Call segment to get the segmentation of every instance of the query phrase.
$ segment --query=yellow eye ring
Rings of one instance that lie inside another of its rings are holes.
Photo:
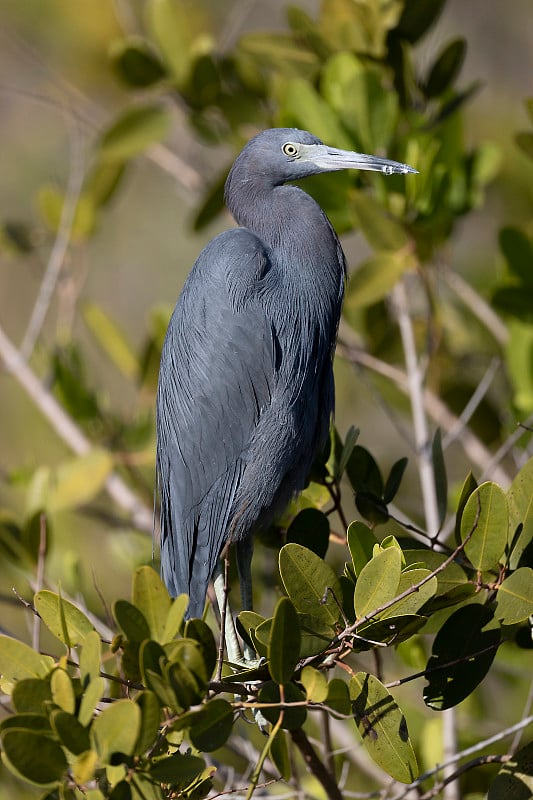
[[[298,146],[290,142],[286,142],[282,147],[282,152],[287,156],[293,158],[298,155]]]

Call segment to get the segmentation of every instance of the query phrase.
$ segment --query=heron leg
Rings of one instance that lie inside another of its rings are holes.
[[[223,645],[225,641],[228,658],[231,663],[243,664],[243,656],[241,651],[233,617],[228,600],[227,573],[227,569],[223,569],[219,561],[215,571],[213,584],[221,619],[221,645],[223,651]],[[222,653],[219,657],[219,663],[218,672],[222,671]]]
[[[243,610],[253,610],[253,598],[251,568],[251,564],[253,552],[253,540],[251,536],[245,538],[236,542],[235,548],[241,595],[241,605]],[[250,662],[256,660],[257,656],[254,650],[244,641],[243,651],[245,659]]]

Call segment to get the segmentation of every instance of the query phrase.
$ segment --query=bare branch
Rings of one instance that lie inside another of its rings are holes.
[[[80,456],[89,452],[92,446],[90,441],[26,363],[19,352],[0,327],[0,358],[4,363],[5,368],[10,372],[68,447]],[[117,505],[131,517],[131,523],[140,530],[153,533],[153,512],[138,497],[122,479],[118,474],[112,472],[105,481],[105,489]]]
[[[509,333],[507,328],[500,318],[482,297],[456,272],[449,268],[445,268],[441,273],[447,285],[470,311],[474,314],[493,336],[498,343],[503,346],[507,344],[509,337]]]

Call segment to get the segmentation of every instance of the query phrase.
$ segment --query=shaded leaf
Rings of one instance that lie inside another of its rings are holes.
[[[150,639],[150,629],[142,612],[134,605],[128,601],[120,599],[115,602],[113,606],[113,615],[117,623],[127,638],[133,642],[141,642],[146,639]]]
[[[436,710],[443,710],[456,705],[466,698],[478,685],[486,675],[495,657],[500,640],[500,628],[493,619],[493,612],[486,607],[478,604],[470,604],[459,609],[450,616],[438,632],[433,643],[432,654],[426,665],[426,678],[428,682],[423,693],[425,704]],[[466,635],[458,636],[458,630],[465,631]]]
[[[338,461],[338,462],[334,477],[337,482],[341,478],[345,471],[360,433],[360,429],[351,426],[346,435]]]
[[[348,685],[342,680],[338,678],[333,678],[328,685],[328,693],[324,704],[335,713],[344,716],[349,716],[351,712],[351,706]]]
[[[417,590],[403,599],[394,604],[381,615],[382,618],[396,616],[416,614],[422,606],[432,598],[436,593],[438,585],[437,577],[433,576]],[[430,575],[432,571],[425,569],[410,569],[402,573],[397,587],[396,594],[399,595]]]
[[[102,137],[100,143],[100,156],[102,160],[123,162],[143,152],[151,145],[160,141],[166,136],[171,124],[170,111],[160,105],[134,107],[123,113],[107,130]]]
[[[27,712],[42,713],[44,708],[44,703],[51,702],[52,699],[49,680],[45,679],[29,678],[17,680],[14,684],[11,695],[11,699],[17,712]],[[2,680],[2,689],[5,683]]]
[[[503,554],[507,541],[509,527],[507,501],[505,493],[498,485],[492,482],[484,482],[470,496],[465,506],[461,521],[461,539],[464,541],[473,529],[473,534],[466,544],[463,550],[476,570],[483,571],[495,566]]]
[[[48,737],[30,731],[11,729],[2,734],[2,744],[4,752],[6,765],[14,772],[32,783],[40,785],[47,785],[54,784],[62,778],[68,767],[66,757],[59,743]]]
[[[321,510],[314,508],[304,508],[297,515],[291,523],[287,531],[286,539],[287,543],[295,543],[306,547],[312,551],[321,558],[325,556],[328,548],[329,542],[330,527],[328,518]]]
[[[185,629],[185,636],[195,641],[198,645],[202,656],[204,668],[204,674],[206,678],[210,678],[214,671],[216,665],[218,654],[218,649],[211,628],[203,620],[197,619],[192,619],[187,621]]]
[[[132,36],[113,43],[109,53],[115,70],[121,80],[127,85],[134,88],[144,88],[160,81],[167,76],[167,71],[148,41],[138,36]]]
[[[498,590],[495,616],[506,625],[511,625],[527,619],[533,614],[533,569],[526,567],[521,567],[504,580]]]
[[[157,760],[150,768],[150,775],[155,781],[171,784],[172,786],[185,787],[191,784],[205,770],[205,763],[203,759],[189,754],[174,753],[173,755]]]
[[[407,40],[412,44],[418,41],[437,20],[445,4],[445,0],[409,0],[404,6],[397,27],[393,30],[393,34]]]
[[[291,730],[301,728],[305,721],[307,716],[305,705],[289,708],[285,708],[281,727],[286,730]],[[259,691],[258,699],[260,703],[280,703],[280,686],[272,681],[264,684]],[[300,702],[304,703],[306,698],[302,691],[293,683],[289,682],[283,687],[285,702],[289,703],[294,702]],[[274,725],[279,720],[280,709],[275,707],[270,707],[266,708],[261,708],[261,712],[267,720]]]
[[[383,482],[380,470],[375,460],[369,451],[365,448],[359,445],[355,445],[347,465],[346,470],[347,475],[353,488],[357,492],[368,492],[374,495],[378,498],[382,496],[383,488]]]
[[[408,459],[405,456],[394,463],[391,469],[383,490],[383,499],[386,504],[391,503],[398,491],[406,468],[408,463]]]
[[[432,456],[433,470],[437,500],[437,508],[441,526],[446,516],[448,487],[446,469],[442,447],[442,437],[440,428],[436,429],[432,444]]]
[[[396,645],[408,639],[424,627],[427,621],[427,617],[415,614],[403,614],[399,616],[393,616],[368,622],[357,629],[357,638],[354,643],[354,651],[366,650],[374,647],[376,642],[388,645]]]
[[[495,779],[488,788],[487,800],[524,800],[530,800],[533,796],[533,741],[514,753],[510,760],[503,765]]]
[[[533,263],[533,244],[529,238],[521,229],[509,226],[501,229],[499,236],[499,240],[500,248],[511,270],[521,281],[525,286],[533,286],[533,276],[531,266]]]
[[[515,141],[518,146],[523,152],[524,154],[533,159],[533,133],[529,132],[521,132],[515,135]]]
[[[458,74],[463,64],[466,52],[466,41],[461,37],[450,42],[443,50],[434,63],[424,86],[423,90],[426,97],[431,98],[438,96],[443,93],[451,86]]]
[[[71,753],[78,755],[90,749],[90,739],[88,729],[80,723],[78,719],[72,714],[62,710],[52,711],[50,719],[52,726],[61,742]]]
[[[192,723],[189,732],[191,741],[196,748],[203,752],[211,752],[223,746],[231,734],[234,718],[232,707],[227,701],[221,698],[216,698],[206,703],[200,710],[191,714]]]
[[[410,741],[405,717],[392,696],[377,678],[367,673],[359,672],[352,677],[349,684],[350,698],[355,721],[365,747],[370,756],[388,775],[403,783],[410,783],[418,777],[418,767],[415,755]]]
[[[514,539],[515,533],[521,524],[522,528],[518,540],[514,543],[509,562],[511,569],[516,569],[521,563],[524,553],[531,548],[533,540],[533,458],[530,458],[514,478],[507,495],[508,500],[510,523],[510,538]]]
[[[471,495],[478,485],[471,471],[470,471],[464,481],[459,498],[456,514],[455,529],[455,540],[458,545],[461,541],[461,524],[462,516],[466,503]]]
[[[134,749],[134,754],[141,755],[151,748],[156,740],[161,720],[161,711],[159,702],[156,695],[151,690],[144,690],[134,699],[141,711],[141,718],[139,734]]]
[[[74,646],[83,642],[86,636],[94,630],[94,626],[81,610],[69,601],[62,598],[57,594],[48,590],[41,590],[34,595],[34,605],[44,623],[53,634],[64,643],[67,633],[69,646]],[[66,632],[62,623],[64,620]]]
[[[351,194],[351,201],[363,233],[371,247],[377,251],[376,256],[381,256],[384,268],[394,273],[392,265],[396,264],[397,278],[404,271],[414,265],[412,257],[406,252],[398,252],[405,250],[409,241],[408,237],[401,223],[388,214],[380,203],[367,193],[357,190]],[[360,273],[361,267],[356,274]],[[401,272],[397,271],[401,268]]]
[[[272,678],[277,684],[285,684],[289,682],[293,675],[300,653],[300,633],[297,613],[291,601],[285,597],[281,597],[276,604],[269,638],[268,651],[269,670]]]
[[[285,732],[280,729],[272,741],[270,747],[270,757],[277,768],[282,779],[287,782],[290,781],[292,774],[292,767],[287,744]]]

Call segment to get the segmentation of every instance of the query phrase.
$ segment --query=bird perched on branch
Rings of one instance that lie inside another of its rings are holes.
[[[301,189],[285,183],[320,173],[345,169],[373,170],[386,174],[416,172],[411,167],[395,161],[331,148],[306,131],[279,128],[263,131],[248,142],[231,168],[225,187],[226,205],[240,227],[221,233],[205,247],[188,276],[169,323],[161,358],[157,400],[157,471],[161,504],[161,559],[163,576],[170,594],[189,594],[188,616],[202,616],[209,583],[226,542],[235,542],[244,607],[251,607],[250,563],[253,531],[268,525],[294,494],[304,488],[311,465],[326,442],[335,401],[332,362],[344,291],[345,259],[338,237],[320,206]]]

